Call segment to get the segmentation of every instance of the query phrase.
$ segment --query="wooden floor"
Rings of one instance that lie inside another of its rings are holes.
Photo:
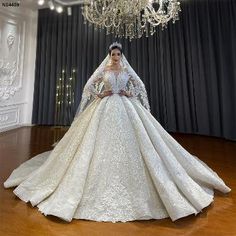
[[[226,183],[232,190],[230,194],[224,195],[218,192],[215,193],[215,201],[201,213],[196,216],[189,216],[173,222],[169,219],[157,220],[137,221],[122,223],[96,222],[85,220],[73,220],[70,224],[52,216],[46,217],[39,212],[37,208],[25,203],[19,199],[12,193],[13,189],[4,189],[3,183],[10,174],[14,168],[31,157],[41,152],[50,150],[52,143],[63,136],[67,129],[51,127],[40,126],[20,128],[0,134],[0,179],[1,183],[0,192],[0,236],[17,236],[28,236],[61,235],[65,236],[80,235],[100,235],[104,236],[133,235],[137,236],[142,235],[149,236],[147,235],[171,236],[176,235],[219,236],[236,235],[236,196],[235,192],[236,186],[236,142],[227,141],[223,139],[202,136],[177,134],[173,135],[188,151],[197,156],[211,167]]]

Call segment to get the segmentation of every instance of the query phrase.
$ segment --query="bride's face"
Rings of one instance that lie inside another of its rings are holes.
[[[115,64],[116,65],[120,63],[121,55],[121,53],[119,49],[114,49],[112,50],[110,55],[112,64]]]

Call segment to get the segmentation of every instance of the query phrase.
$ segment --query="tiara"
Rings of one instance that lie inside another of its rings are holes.
[[[112,43],[109,47],[110,51],[112,48],[112,47],[116,46],[120,48],[121,49],[122,49],[122,45],[120,43],[116,42]]]

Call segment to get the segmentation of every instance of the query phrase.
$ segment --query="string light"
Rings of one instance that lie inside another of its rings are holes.
[[[69,122],[73,119],[74,103],[74,94],[75,96],[74,90],[75,82],[74,84],[75,74],[76,70],[74,69],[71,70],[71,76],[67,77],[66,76],[66,72],[65,74],[66,69],[62,69],[61,72],[61,76],[57,78],[56,93],[55,100],[56,98],[55,115],[55,124],[61,124],[62,120],[64,121],[66,118]],[[66,88],[64,91],[64,87]]]

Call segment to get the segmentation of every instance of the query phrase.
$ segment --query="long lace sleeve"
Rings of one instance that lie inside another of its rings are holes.
[[[93,74],[87,82],[84,87],[81,100],[79,105],[76,111],[74,118],[75,120],[79,115],[80,113],[86,109],[88,105],[92,102],[99,96],[96,95],[101,94],[104,83],[102,82],[103,80],[103,72],[98,72],[97,70],[97,72]]]
[[[150,107],[146,90],[145,86],[141,80],[138,80],[131,76],[130,75],[127,85],[127,89],[125,90],[129,91],[132,96],[137,98],[145,108],[149,111],[150,111]]]
[[[88,86],[88,90],[94,98],[96,98],[98,94],[102,93],[101,92],[101,89],[102,87],[100,83],[103,79],[103,78],[104,77],[100,76],[94,80],[93,83],[92,83]]]

